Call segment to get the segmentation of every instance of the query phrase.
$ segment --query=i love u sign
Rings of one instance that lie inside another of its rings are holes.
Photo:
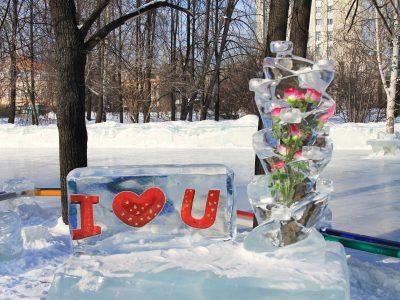
[[[235,208],[233,178],[233,172],[223,165],[162,165],[145,167],[141,166],[107,167],[83,168],[73,170],[67,177],[69,201],[69,221],[74,250],[85,253],[101,251],[108,252],[123,249],[127,243],[154,243],[165,237],[183,236],[188,235],[216,239],[231,239],[235,233]]]

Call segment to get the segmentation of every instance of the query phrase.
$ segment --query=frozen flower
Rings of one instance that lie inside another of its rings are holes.
[[[307,91],[305,95],[305,99],[308,103],[315,104],[315,105],[319,103],[321,99],[321,93],[313,89],[307,89]]]
[[[300,150],[296,151],[294,154],[294,158],[297,159],[301,157],[302,155],[302,151]]]
[[[300,134],[300,133],[296,124],[291,124],[290,127],[290,134],[293,136],[299,136]]]
[[[278,153],[285,156],[288,155],[289,151],[290,153],[290,148],[287,147],[282,145],[278,145],[277,148]]]
[[[293,104],[298,101],[303,101],[304,99],[304,94],[299,90],[295,88],[289,88],[284,90],[284,98],[287,103],[292,104]]]
[[[271,169],[274,170],[281,169],[285,167],[285,165],[284,161],[279,161],[277,162],[276,162],[271,165]]]
[[[333,104],[332,106],[327,109],[326,113],[322,115],[319,119],[320,122],[324,123],[328,122],[328,121],[334,114],[336,106],[336,104]]]
[[[278,118],[280,117],[280,113],[282,109],[283,108],[277,107],[273,109],[271,113],[272,117],[276,117]]]

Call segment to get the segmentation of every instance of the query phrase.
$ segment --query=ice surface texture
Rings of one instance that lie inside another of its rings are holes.
[[[22,220],[26,219],[26,207],[22,202],[18,200],[17,196],[22,194],[27,191],[33,191],[34,185],[29,181],[23,178],[6,180],[5,182],[0,182],[0,193],[7,194],[16,197],[5,200],[0,200],[0,261],[11,260],[20,257],[23,250],[23,247],[21,233]]]
[[[9,260],[19,257],[22,252],[21,225],[21,220],[17,213],[10,211],[6,211],[4,212],[0,212],[0,261]]]
[[[173,300],[190,299],[267,299],[271,300],[294,299],[315,300],[326,299],[349,300],[349,286],[347,266],[343,247],[339,243],[326,242],[321,235],[314,231],[305,240],[290,246],[281,248],[273,253],[258,253],[246,250],[242,243],[230,242],[216,242],[211,245],[186,248],[177,248],[172,246],[167,249],[144,251],[125,254],[116,254],[105,256],[90,256],[86,255],[74,256],[57,271],[47,299],[169,299]],[[177,244],[186,244],[186,237],[176,239]]]
[[[248,187],[248,195],[260,226],[257,230],[265,232],[264,236],[269,239],[271,246],[267,250],[272,251],[274,247],[289,245],[303,239],[309,232],[307,228],[320,225],[329,215],[327,204],[331,187],[331,183],[327,181],[319,181],[319,175],[330,161],[333,147],[328,135],[328,131],[324,125],[333,116],[336,104],[325,91],[333,79],[333,64],[329,61],[320,61],[316,63],[291,54],[292,42],[273,42],[270,49],[277,54],[276,58],[265,58],[264,63],[265,79],[251,79],[249,89],[255,92],[255,99],[265,128],[253,135],[253,146],[267,176],[260,178],[256,178]]]
[[[372,139],[367,142],[371,147],[374,154],[393,155],[399,154],[400,152],[400,133],[396,132],[394,133],[396,134],[389,134],[385,132],[378,132],[377,137],[376,139]]]
[[[94,225],[100,227],[101,233],[97,230],[93,236],[73,239],[74,252],[95,253],[104,253],[127,252],[144,248],[152,248],[165,247],[167,238],[172,245],[174,238],[181,236],[189,236],[192,243],[202,243],[207,239],[220,240],[228,240],[235,236],[236,229],[236,204],[234,198],[233,171],[222,165],[162,165],[158,166],[140,166],[100,167],[75,169],[68,176],[68,193],[70,200],[78,195],[98,196],[98,203],[92,205],[94,220]],[[80,224],[82,207],[69,201],[69,222],[72,235],[83,226]],[[195,224],[181,220],[185,214],[183,208],[187,209],[187,200],[194,194],[192,213]],[[215,222],[203,223],[197,221],[203,218],[210,220],[215,213]],[[157,189],[154,200],[148,193]],[[219,201],[207,201],[210,198]],[[128,197],[122,199],[121,194]],[[220,197],[214,194],[218,192]]]

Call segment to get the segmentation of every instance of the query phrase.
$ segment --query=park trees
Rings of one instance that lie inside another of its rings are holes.
[[[157,0],[146,3],[135,10],[119,17],[99,28],[89,36],[90,31],[93,25],[110,3],[110,0],[99,1],[97,6],[82,24],[78,24],[76,7],[73,0],[60,1],[51,0],[49,4],[53,25],[55,38],[56,58],[58,79],[59,97],[57,113],[57,123],[59,134],[60,183],[62,192],[61,196],[63,221],[67,223],[68,213],[67,209],[66,176],[73,169],[87,166],[87,134],[85,120],[85,69],[88,53],[111,32],[122,25],[128,20],[161,7],[168,7],[187,12],[183,8],[163,0]]]

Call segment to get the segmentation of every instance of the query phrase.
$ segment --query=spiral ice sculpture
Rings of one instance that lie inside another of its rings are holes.
[[[276,54],[276,58],[266,57],[263,64],[265,79],[251,79],[250,90],[255,92],[255,99],[265,129],[258,131],[253,137],[253,146],[265,172],[266,176],[256,176],[248,186],[248,195],[259,225],[248,238],[249,242],[257,232],[257,238],[265,238],[272,249],[294,243],[306,237],[310,227],[319,227],[331,218],[327,203],[332,187],[331,181],[319,179],[319,175],[330,161],[333,147],[325,124],[333,116],[336,105],[326,91],[334,76],[332,61],[322,60],[315,62],[292,55],[292,43],[287,41],[271,42],[271,51]]]

